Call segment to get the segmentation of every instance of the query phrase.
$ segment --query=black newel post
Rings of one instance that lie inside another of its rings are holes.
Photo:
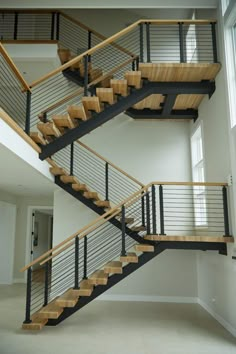
[[[214,63],[217,63],[218,61],[217,47],[216,34],[216,24],[214,21],[212,24],[211,22],[211,27],[212,39],[212,43],[213,55],[213,59]]]
[[[150,23],[147,22],[146,25],[146,43],[147,49],[146,47],[147,53],[147,62],[151,62],[150,46]]]
[[[74,162],[74,142],[71,143],[70,156],[70,175],[73,176]]]
[[[87,279],[87,236],[85,236],[84,239],[84,272],[83,279]]]
[[[58,11],[56,14],[56,40],[59,40],[60,28],[60,14]]]
[[[178,23],[179,27],[179,39],[180,55],[180,63],[182,63],[186,62],[185,55],[185,50],[184,45],[185,47],[184,40],[183,23],[181,22]]]
[[[44,293],[44,305],[45,307],[48,303],[49,283],[49,263],[48,261],[45,265],[45,278]]]
[[[152,229],[154,236],[156,233],[156,202],[155,189],[155,185],[152,185],[152,210],[153,226],[153,231]]]
[[[146,221],[147,235],[150,235],[151,232],[150,227],[150,200],[149,193],[147,193],[146,196]]]
[[[54,36],[55,24],[55,12],[52,12],[51,15],[51,40],[54,40]]]
[[[30,266],[27,271],[27,279],[26,296],[26,306],[25,319],[24,323],[30,323],[32,322],[30,318],[31,299],[31,293],[32,275],[32,269]]]
[[[31,106],[31,92],[29,91],[27,91],[26,106],[26,111],[25,128],[25,133],[29,135],[30,133],[30,122]]]
[[[143,25],[141,22],[139,25],[139,38],[140,54],[140,62],[143,62],[144,61],[143,48]]]
[[[226,186],[223,186],[222,191],[223,205],[224,221],[224,228],[225,232],[224,236],[230,236],[229,228],[229,224],[228,209],[227,193],[227,189]]]
[[[105,167],[105,197],[106,195],[105,200],[108,201],[109,201],[109,166],[108,162],[106,162]]]
[[[88,96],[88,63],[89,59],[88,61],[89,56],[87,55],[85,55],[84,58],[84,96]]]
[[[126,230],[125,215],[125,207],[126,206],[122,205],[122,221],[121,219],[122,223],[122,245],[121,256],[126,256],[126,252],[125,239]]]
[[[74,267],[75,265],[74,280],[74,289],[79,289],[79,238],[77,235],[75,238],[75,262]]]
[[[160,216],[160,233],[161,235],[165,235],[164,226],[164,209],[163,192],[163,187],[161,184],[159,187],[159,200]]]
[[[17,40],[18,28],[18,14],[16,11],[15,15],[14,24],[14,40]]]

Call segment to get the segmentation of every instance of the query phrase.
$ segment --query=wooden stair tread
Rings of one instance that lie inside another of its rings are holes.
[[[88,199],[99,200],[98,193],[96,192],[85,192],[83,195],[84,197]]]
[[[70,49],[65,49],[62,48],[58,49],[58,55],[62,64],[63,64],[70,60],[71,56],[71,54]]]
[[[154,246],[146,244],[138,244],[136,245],[135,246],[135,250],[141,252],[154,252]]]
[[[61,307],[74,307],[78,301],[79,298],[77,294],[73,289],[70,289],[68,290],[56,300],[56,304]]]
[[[31,139],[37,144],[46,145],[46,141],[43,137],[39,132],[31,132],[30,135]]]
[[[76,105],[72,105],[67,107],[67,111],[71,119],[80,119],[84,121],[86,121],[88,118],[88,116],[83,105],[78,106]]]
[[[38,315],[38,313],[31,317],[32,322],[30,323],[23,323],[22,325],[22,329],[29,330],[40,330],[47,324],[48,320],[47,318],[43,318]]]
[[[74,292],[79,296],[90,296],[92,294],[93,290],[93,286],[88,280],[84,280],[80,282],[80,289],[74,289]]]
[[[54,166],[55,167],[50,167],[50,171],[54,176],[63,175],[67,175],[67,173],[63,168]]]
[[[60,175],[60,179],[63,183],[67,184],[71,183],[72,184],[80,184],[78,180],[75,176],[66,175],[62,175],[61,177]]]
[[[87,114],[88,111],[96,111],[94,112],[99,113],[103,110],[102,109],[99,98],[95,96],[89,96],[87,97],[83,97],[82,99],[82,103]]]
[[[136,253],[133,252],[129,252],[125,255],[127,256],[120,256],[120,260],[121,262],[134,263],[138,263],[138,257]]]
[[[128,94],[128,87],[127,80],[125,79],[119,79],[121,80],[115,79],[111,79],[110,81],[110,85],[112,89],[113,87],[113,91],[115,94],[119,94],[123,96],[127,96]]]
[[[131,227],[132,231],[141,232],[142,231],[146,231],[146,227],[142,225],[137,226]]]
[[[61,136],[61,134],[59,130],[55,125],[53,122],[49,122],[43,123],[41,122],[37,124],[38,131],[39,130],[43,135],[44,136],[53,136],[57,137]]]
[[[138,89],[141,88],[142,84],[141,83],[141,75],[142,75],[141,71],[130,71],[125,73],[125,78],[127,81],[128,86],[133,86]]]
[[[122,274],[123,270],[122,269],[122,262],[118,261],[110,261],[112,262],[108,262],[104,267],[104,272],[110,274],[108,273]]]
[[[100,100],[102,102],[106,102],[110,104],[113,104],[115,102],[113,88],[97,88],[96,91],[96,95]]]
[[[126,217],[125,220],[125,224],[130,224],[134,223],[135,219],[131,217]],[[119,218],[119,221],[122,222],[122,218]]]
[[[144,238],[144,239],[154,241],[175,241],[184,242],[212,242],[229,243],[233,243],[234,241],[234,237],[214,236],[179,236],[155,235],[146,235]]]
[[[78,65],[79,65],[80,74],[83,78],[85,74],[85,72],[84,61],[82,60],[81,60]],[[88,62],[88,73],[89,75],[92,69],[93,71],[92,64],[91,62]]]
[[[72,129],[76,126],[68,114],[63,114],[65,115],[54,115],[52,118],[53,121],[56,126],[60,129],[61,127],[66,128]]]
[[[103,75],[103,72],[101,68],[92,68],[89,73],[89,79],[90,79],[89,81],[91,82],[95,80]]]
[[[98,270],[96,271],[90,276],[88,280],[89,282],[90,283],[94,285],[106,285],[108,280],[108,274],[106,273],[102,270]]]
[[[57,319],[61,314],[63,312],[63,308],[61,307],[56,303],[57,299],[53,301],[46,306],[39,310],[38,315],[43,318],[53,319]]]
[[[98,200],[93,203],[96,204],[98,207],[109,208],[111,207],[110,202],[105,200]]]
[[[104,78],[104,79],[99,82],[100,87],[107,88],[111,87],[110,86],[110,80],[114,78],[112,77],[114,76],[110,75]]]
[[[76,191],[87,192],[88,190],[87,186],[84,184],[77,183],[73,183],[72,185],[72,189],[74,189]]]

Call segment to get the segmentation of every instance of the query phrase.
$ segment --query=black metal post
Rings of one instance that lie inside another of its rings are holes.
[[[142,226],[145,226],[145,198],[146,197],[142,196],[141,201],[142,216]]]
[[[126,231],[125,214],[125,207],[126,206],[122,205],[122,215],[121,219],[122,225],[122,245],[121,256],[126,256],[126,252],[125,239]]]
[[[15,15],[14,26],[14,40],[17,40],[18,26],[18,14],[16,11]]]
[[[74,142],[71,143],[70,156],[70,175],[73,176],[74,160]]]
[[[138,72],[139,68],[139,58],[137,55],[136,60],[136,69]]]
[[[31,103],[31,92],[29,91],[27,91],[26,106],[26,112],[25,129],[25,133],[29,135],[30,133],[30,119]]]
[[[45,307],[48,303],[48,297],[49,281],[49,265],[48,261],[45,265],[45,277],[44,292],[44,305]]]
[[[109,165],[107,161],[105,164],[105,193],[106,197],[105,200],[108,201],[109,201]]]
[[[85,236],[84,239],[84,272],[83,279],[87,279],[87,236]]]
[[[59,40],[60,26],[60,14],[58,11],[56,14],[56,40]]]
[[[132,71],[135,71],[135,61],[133,59],[132,64]]]
[[[88,50],[91,49],[92,43],[92,32],[90,31],[88,31]],[[91,57],[89,54],[88,58],[88,62],[91,62]]]
[[[147,49],[146,47],[147,53],[147,62],[151,62],[150,47],[150,23],[146,22],[146,45]]]
[[[214,21],[212,24],[211,22],[211,27],[212,39],[212,43],[213,55],[213,59],[214,63],[217,63],[218,61],[217,47],[216,34],[216,24]]]
[[[88,84],[88,55],[85,55],[84,58],[84,96],[88,96],[88,86],[87,88]]]
[[[79,238],[77,235],[75,238],[75,264],[74,281],[74,289],[79,289]]]
[[[55,12],[52,12],[51,17],[51,40],[54,40],[54,36],[55,22]]]
[[[155,185],[152,185],[152,210],[153,226],[153,231],[152,229],[154,236],[156,233],[156,202],[155,189]]]
[[[44,112],[43,115],[43,122],[46,123],[47,121],[47,112]]]
[[[143,25],[141,22],[139,25],[139,32],[140,48],[140,62],[143,62],[144,61],[143,50]]]
[[[179,27],[179,38],[180,54],[180,63],[183,63],[187,60],[185,60],[184,43],[184,38],[183,27],[183,23],[181,22],[178,23]]]
[[[30,266],[27,271],[27,279],[26,296],[26,306],[25,319],[24,323],[30,323],[32,322],[30,318],[31,299],[31,287],[32,279],[31,275],[32,273],[32,269]]]
[[[159,187],[159,201],[160,217],[160,235],[165,235],[164,226],[164,210],[163,193],[163,187],[161,184]]]
[[[225,232],[224,236],[230,236],[229,227],[228,209],[227,193],[227,189],[226,186],[223,186],[222,190],[223,204],[224,220],[224,228]]]
[[[151,231],[150,224],[150,202],[149,193],[147,193],[146,196],[146,221],[147,235],[150,235]]]

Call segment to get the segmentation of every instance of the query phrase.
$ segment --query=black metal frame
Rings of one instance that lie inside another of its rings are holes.
[[[185,94],[207,94],[210,96],[215,92],[215,82],[206,81],[198,82],[151,82],[147,81],[142,88],[135,90],[129,95],[126,97],[122,97],[113,105],[109,106],[103,111],[94,115],[92,119],[83,122],[77,127],[68,131],[63,135],[52,142],[42,147],[42,151],[39,155],[40,159],[43,160],[57,152],[59,150],[72,143],[73,141],[78,139],[115,117],[146,97],[152,94],[172,95]]]

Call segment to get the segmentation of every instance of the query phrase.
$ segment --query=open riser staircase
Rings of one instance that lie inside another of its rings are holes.
[[[158,119],[196,119],[198,107],[205,94],[211,96],[215,89],[215,78],[220,68],[217,57],[215,21],[196,20],[172,21],[140,20],[117,34],[107,39],[60,12],[47,14],[50,31],[50,40],[56,39],[61,44],[58,53],[63,65],[28,86],[1,43],[0,48],[1,70],[3,81],[0,102],[3,108],[36,143],[41,159],[46,159],[51,166],[50,171],[55,177],[55,183],[98,214],[98,218],[20,270],[27,271],[27,287],[24,329],[40,329],[45,325],[56,325],[165,250],[176,249],[213,250],[227,255],[227,242],[234,242],[230,232],[228,216],[227,183],[153,182],[145,185],[91,149],[78,139],[123,112],[136,119],[147,117]],[[15,29],[12,39],[20,41],[20,33],[25,33],[21,18],[30,19],[16,12],[10,15]],[[84,29],[88,41],[78,57],[76,41]],[[14,97],[16,104],[14,111],[8,97]],[[198,39],[189,47],[188,36]],[[41,21],[35,13],[34,24]],[[68,22],[72,35],[68,37]]]

